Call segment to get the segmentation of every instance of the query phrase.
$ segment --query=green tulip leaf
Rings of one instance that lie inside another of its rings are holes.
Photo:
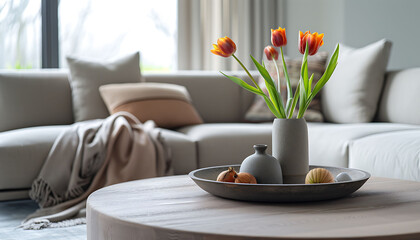
[[[283,104],[280,93],[276,90],[275,84],[267,70],[259,63],[255,59],[252,55],[251,58],[263,78],[264,78],[266,85],[268,91],[273,104],[275,107],[279,112],[282,117],[282,118],[286,118],[286,113],[285,115]]]
[[[313,73],[309,79],[307,91],[307,95],[310,95],[312,90],[312,84],[314,76],[314,75]]]
[[[327,82],[330,78],[334,71],[337,65],[337,63],[339,52],[339,44],[337,44],[336,48],[325,71],[323,75],[318,81],[314,88],[312,96],[313,97],[318,93]]]
[[[241,79],[237,77],[227,75],[222,72],[221,72],[223,75],[231,80],[235,83],[247,90],[263,97],[267,105],[271,111],[277,118],[281,118],[281,116],[278,112],[274,106],[268,98],[263,92],[252,86],[248,84],[244,81]]]
[[[260,91],[256,88],[250,85],[241,79],[237,77],[227,75],[222,72],[221,72],[223,75],[231,80],[235,83],[247,90],[253,93],[260,95],[266,95]]]
[[[304,81],[301,76],[300,81],[300,94],[299,105],[299,109],[297,118],[301,118],[303,115],[303,113],[307,97],[306,93],[305,84],[304,86]]]
[[[272,113],[278,118],[283,118],[283,117],[274,106],[273,104],[268,97],[264,94],[263,97],[267,105]]]

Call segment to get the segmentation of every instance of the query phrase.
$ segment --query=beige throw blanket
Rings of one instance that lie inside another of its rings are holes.
[[[104,120],[95,120],[76,123],[69,129],[61,134],[54,143],[38,177],[34,182],[29,196],[40,204],[40,209],[31,215],[23,222],[22,227],[26,229],[40,229],[46,227],[59,227],[84,223],[84,218],[60,222],[84,214],[85,202],[90,193],[98,189],[110,185],[126,181],[167,175],[172,174],[168,156],[159,132],[153,122],[149,121],[144,124],[140,123],[133,115],[123,112],[112,115]]]

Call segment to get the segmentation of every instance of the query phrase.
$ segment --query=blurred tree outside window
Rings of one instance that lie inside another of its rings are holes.
[[[60,0],[58,12],[59,24],[59,41],[60,67],[66,67],[65,55],[98,59],[112,59],[131,52],[140,51],[141,57],[141,71],[172,71],[176,69],[177,49],[176,37],[177,33],[177,1],[173,0],[90,0]]]
[[[15,69],[38,68],[42,67],[41,66],[41,0],[0,0],[0,68],[5,69]]]

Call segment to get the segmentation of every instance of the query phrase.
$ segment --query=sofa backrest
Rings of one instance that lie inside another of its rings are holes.
[[[66,72],[58,70],[5,70],[0,71],[0,112],[1,116],[0,123],[0,132],[13,129],[36,126],[47,125],[52,125],[69,124],[73,122],[73,117],[71,91]]]
[[[407,69],[388,72],[386,76],[385,82],[380,101],[377,116],[378,121],[399,123],[420,124],[420,68],[411,68]]]
[[[254,97],[253,93],[246,93],[246,91],[228,79],[219,72],[215,71],[180,71],[175,73],[161,74],[144,74],[146,82],[153,82],[170,83],[182,85],[186,87],[192,99],[192,102],[203,119],[206,123],[229,122],[240,122],[244,121],[244,116],[246,111],[249,107]],[[249,80],[245,72],[224,72],[229,75],[234,75],[249,82]],[[257,73],[253,72],[251,73],[254,75]]]
[[[68,79],[68,70],[41,70],[0,70],[0,132],[8,130],[34,126],[51,125],[62,125],[74,123],[71,89]],[[181,71],[176,73],[158,74],[147,73],[143,75],[147,82],[157,82],[172,83],[182,85],[188,89],[194,105],[206,123],[229,122],[242,122],[246,112],[254,100],[255,95],[241,88],[225,77],[218,71]],[[420,124],[420,67],[388,72],[386,76],[384,87],[379,104],[376,121],[389,122],[415,124]],[[237,76],[252,84],[244,71],[226,72],[226,74]],[[258,80],[258,73],[254,71],[250,73]]]
[[[42,69],[38,70],[0,70],[0,132],[14,129],[37,126],[70,124],[74,122],[71,88],[68,79],[68,71],[56,69]],[[211,123],[222,122],[240,122],[244,120],[245,113],[251,104],[255,95],[246,91],[216,71],[180,71],[175,73],[159,74],[153,74],[147,73],[143,75],[147,82],[157,82],[172,83],[186,86],[191,96],[193,104],[205,122]],[[251,83],[245,72],[225,72],[229,75],[235,75]],[[257,72],[252,73],[257,79]]]

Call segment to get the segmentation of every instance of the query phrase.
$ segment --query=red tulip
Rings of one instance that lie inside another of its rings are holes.
[[[285,28],[282,29],[280,26],[279,28],[274,30],[272,28],[271,31],[271,39],[273,46],[278,47],[279,47],[283,46],[287,44],[287,40],[286,35]]]
[[[298,46],[300,53],[304,54],[305,53],[306,43],[308,43],[308,53],[309,55],[313,55],[317,53],[318,49],[323,45],[323,38],[324,34],[319,34],[316,32],[312,34],[311,35],[310,31],[305,31],[307,32],[303,33],[299,30],[299,39]]]
[[[219,38],[217,41],[217,45],[215,44],[213,44],[214,49],[211,50],[212,53],[223,57],[229,57],[236,52],[236,44],[227,36],[223,38]]]
[[[264,48],[264,52],[268,60],[272,60],[274,58],[276,61],[278,58],[279,54],[277,50],[275,48],[271,46],[268,46]]]

